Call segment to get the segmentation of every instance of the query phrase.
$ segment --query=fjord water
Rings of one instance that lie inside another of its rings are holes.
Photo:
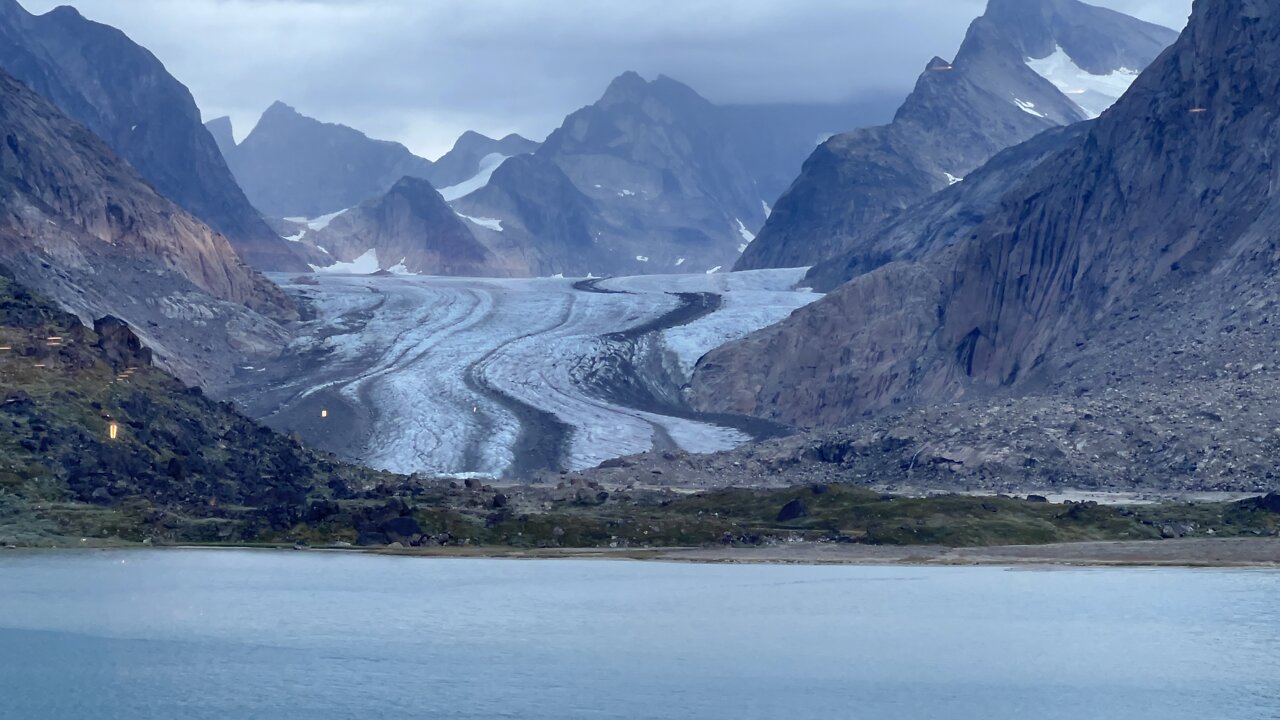
[[[585,561],[432,560],[331,554],[234,551],[84,551],[0,555],[0,718],[59,720],[419,718],[898,718],[1160,718],[1276,719],[1280,708],[1280,574],[1262,571],[1126,570],[1019,570],[976,568],[735,566]]]

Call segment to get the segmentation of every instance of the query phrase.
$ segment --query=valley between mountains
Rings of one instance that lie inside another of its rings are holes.
[[[253,416],[284,432],[297,432],[306,443],[371,466],[404,474],[472,474],[486,477],[525,478],[542,471],[581,470],[614,458],[651,451],[715,452],[785,433],[785,427],[754,418],[698,413],[684,404],[680,390],[698,359],[714,348],[772,324],[822,296],[805,288],[793,289],[805,270],[760,270],[730,275],[643,276],[600,280],[542,279],[482,279],[373,275],[323,275],[277,279],[312,315],[282,358],[264,367],[244,366],[237,372],[231,393]]]

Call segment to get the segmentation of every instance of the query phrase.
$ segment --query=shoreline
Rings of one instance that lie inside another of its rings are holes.
[[[145,546],[140,544],[70,545],[52,548],[11,548],[0,551],[0,556],[83,550],[204,550],[343,553],[429,559],[594,560],[723,565],[891,566],[912,567],[1109,568],[1258,569],[1280,570],[1280,538],[1230,538],[1093,542],[1035,545],[953,548],[937,546],[880,546],[849,544],[792,543],[763,547],[607,548],[539,548],[463,547],[412,548],[400,549],[320,546],[312,548],[250,545],[195,545]]]

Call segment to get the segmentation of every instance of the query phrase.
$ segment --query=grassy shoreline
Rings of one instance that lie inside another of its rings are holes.
[[[582,548],[521,548],[486,546],[402,548],[323,546],[301,548],[283,544],[243,543],[160,545],[120,542],[71,543],[54,547],[13,548],[0,553],[0,559],[15,553],[24,555],[78,551],[144,550],[166,551],[208,551],[313,552],[425,559],[585,560],[758,565],[942,567],[1095,568],[1280,569],[1280,538],[1204,538],[1198,539],[1088,542],[955,548],[940,546],[882,546],[800,542],[756,547]]]

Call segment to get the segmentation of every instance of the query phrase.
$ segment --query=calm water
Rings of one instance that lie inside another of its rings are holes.
[[[1051,718],[1280,719],[1280,573],[1242,571],[1054,570],[708,566],[579,561],[418,560],[315,553],[134,552],[0,553],[0,719],[95,720],[410,718],[811,718],[998,719]]]

